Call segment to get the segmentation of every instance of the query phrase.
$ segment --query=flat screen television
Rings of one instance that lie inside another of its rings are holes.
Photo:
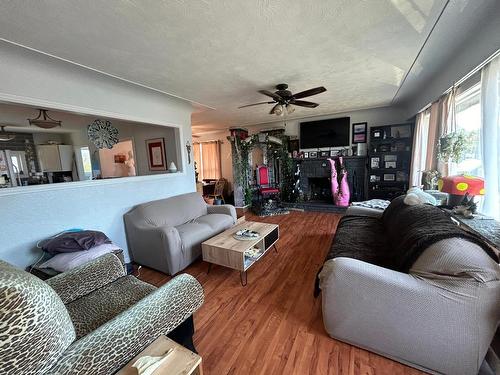
[[[350,145],[350,117],[344,117],[342,118],[338,118],[316,121],[304,122],[300,123],[300,148],[304,149],[332,147],[345,147]]]

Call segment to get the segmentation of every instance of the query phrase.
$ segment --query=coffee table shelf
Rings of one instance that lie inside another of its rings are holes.
[[[277,252],[276,243],[279,238],[279,225],[273,224],[245,221],[202,243],[202,248],[203,260],[210,263],[209,271],[212,263],[240,271],[240,276],[242,285],[246,285],[247,275],[246,273],[248,269],[262,258],[273,246]],[[245,241],[235,239],[233,236],[236,232],[245,228],[258,232],[261,236],[257,239]],[[256,259],[250,259],[244,254],[253,248],[257,248],[262,252]]]

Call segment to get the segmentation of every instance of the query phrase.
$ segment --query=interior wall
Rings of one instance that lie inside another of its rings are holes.
[[[402,123],[408,122],[408,113],[404,108],[394,107],[383,107],[340,113],[322,116],[307,117],[299,119],[287,120],[285,128],[285,134],[290,136],[299,137],[299,122],[320,120],[324,119],[350,116],[351,124],[359,122],[368,122],[368,127]],[[229,132],[228,130],[217,132],[213,132],[202,134],[198,134],[194,141],[198,141],[219,140],[223,142],[221,146],[221,156],[222,172],[223,178],[227,178],[232,188],[233,184],[232,160],[231,145],[227,139]],[[268,123],[252,125],[242,127],[249,130],[249,133],[256,133],[262,130],[284,126],[284,121],[277,121]],[[352,133],[350,138],[352,141]]]
[[[185,145],[191,138],[191,106],[188,102],[137,86],[28,50],[0,41],[0,53],[2,60],[0,67],[0,101],[71,111],[119,120],[164,125],[175,125],[180,135],[178,157],[183,167],[183,173],[153,176],[124,178],[112,181],[76,182],[53,188],[36,186],[16,189],[1,189],[0,194],[0,244],[0,258],[20,267],[26,267],[40,258],[40,251],[36,249],[36,243],[40,240],[54,235],[68,228],[83,228],[101,230],[125,250],[125,257],[129,259],[122,215],[137,204],[189,192],[195,191],[193,163],[188,164]]]

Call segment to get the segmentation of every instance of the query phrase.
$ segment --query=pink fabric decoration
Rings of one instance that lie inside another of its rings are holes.
[[[339,183],[337,173],[336,163],[339,163],[339,166],[343,166],[342,157],[338,157],[337,159],[328,159],[330,163],[331,169],[331,187],[334,204],[338,206],[349,206],[350,192],[349,187],[347,181],[347,172],[345,169],[340,181],[340,186]]]

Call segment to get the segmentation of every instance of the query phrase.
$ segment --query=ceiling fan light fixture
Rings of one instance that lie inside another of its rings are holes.
[[[62,126],[62,121],[52,119],[47,113],[47,110],[43,109],[38,109],[39,112],[37,117],[32,119],[28,119],[30,125],[34,125],[45,129],[50,129],[58,126]]]
[[[9,133],[4,130],[5,126],[0,126],[0,141],[5,142],[13,140],[16,137],[15,134]]]
[[[286,106],[287,114],[292,114],[295,110],[294,106],[290,104],[287,104]]]
[[[284,113],[284,109],[283,105],[279,105],[275,108],[274,113],[274,114],[278,116],[282,116]]]

